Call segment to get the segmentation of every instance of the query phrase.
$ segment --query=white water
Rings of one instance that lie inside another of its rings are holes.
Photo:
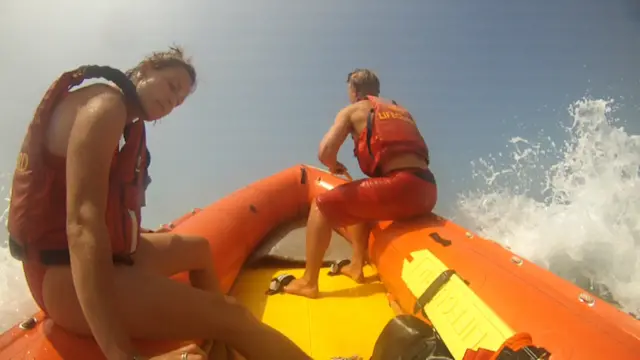
[[[614,109],[612,101],[584,99],[573,104],[568,108],[574,122],[565,126],[569,139],[560,146],[548,138],[533,142],[517,137],[510,139],[509,153],[478,160],[475,164],[473,175],[483,184],[482,188],[459,197],[457,219],[476,230],[482,235],[508,245],[515,252],[606,298],[613,297],[625,311],[634,312],[640,308],[640,136],[629,135],[612,115]]]
[[[16,322],[24,320],[38,309],[35,303],[32,299],[23,274],[21,264],[13,259],[10,255],[7,246],[6,221],[6,216],[8,212],[9,192],[9,188],[11,181],[11,174],[0,174],[0,203],[5,202],[7,207],[2,212],[0,216],[0,222],[3,226],[0,233],[0,332],[3,332],[13,326]],[[0,206],[1,210],[5,206]]]
[[[533,142],[514,137],[510,142],[510,152],[478,161],[474,166],[473,176],[481,182],[479,189],[462,196],[459,201],[456,219],[484,236],[507,244],[516,252],[606,297],[613,296],[626,311],[635,311],[640,305],[640,137],[629,135],[610,118],[613,103],[603,100],[582,100],[572,105],[569,110],[574,120],[567,128],[569,140],[560,147],[549,139]],[[36,307],[27,289],[21,267],[6,252],[5,236],[0,241],[0,332],[5,330],[36,311]],[[0,200],[8,197],[9,176],[0,176]]]

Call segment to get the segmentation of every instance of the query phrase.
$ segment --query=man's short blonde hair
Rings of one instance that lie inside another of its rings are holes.
[[[348,74],[347,82],[354,90],[358,98],[363,98],[367,96],[378,96],[380,92],[380,84],[379,80],[377,76],[372,70],[366,69],[356,69]]]

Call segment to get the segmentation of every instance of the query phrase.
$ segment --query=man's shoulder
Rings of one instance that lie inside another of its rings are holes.
[[[360,129],[366,121],[372,107],[369,101],[361,101],[356,103],[348,105],[342,110],[345,114],[351,125],[356,129]]]
[[[373,107],[370,101],[359,101],[359,102],[349,105],[351,115],[358,118],[367,116]]]

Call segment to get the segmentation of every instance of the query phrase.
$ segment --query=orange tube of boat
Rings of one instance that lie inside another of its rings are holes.
[[[374,229],[369,240],[369,253],[386,287],[405,312],[413,314],[417,298],[403,279],[403,268],[414,261],[414,257],[428,251],[464,280],[468,286],[495,314],[496,320],[505,324],[515,332],[523,332],[531,335],[535,345],[546,348],[555,359],[607,359],[631,360],[640,358],[640,321],[567,281],[516,255],[494,242],[470,233],[452,222],[434,215],[423,218],[405,223],[382,222]],[[487,335],[482,323],[476,323],[461,310],[456,311],[455,307],[462,299],[452,297],[444,300],[444,307],[449,300],[451,308],[451,328],[457,330],[461,338],[470,334],[476,337]],[[418,312],[419,317],[426,319]]]

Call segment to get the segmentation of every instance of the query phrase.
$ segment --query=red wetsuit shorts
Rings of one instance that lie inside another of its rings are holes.
[[[368,178],[355,181],[340,185],[331,190],[316,197],[316,204],[321,212],[333,227],[348,226],[364,222],[400,220],[430,213],[433,209],[437,201],[437,188],[434,176],[429,169],[398,169],[382,177]]]

